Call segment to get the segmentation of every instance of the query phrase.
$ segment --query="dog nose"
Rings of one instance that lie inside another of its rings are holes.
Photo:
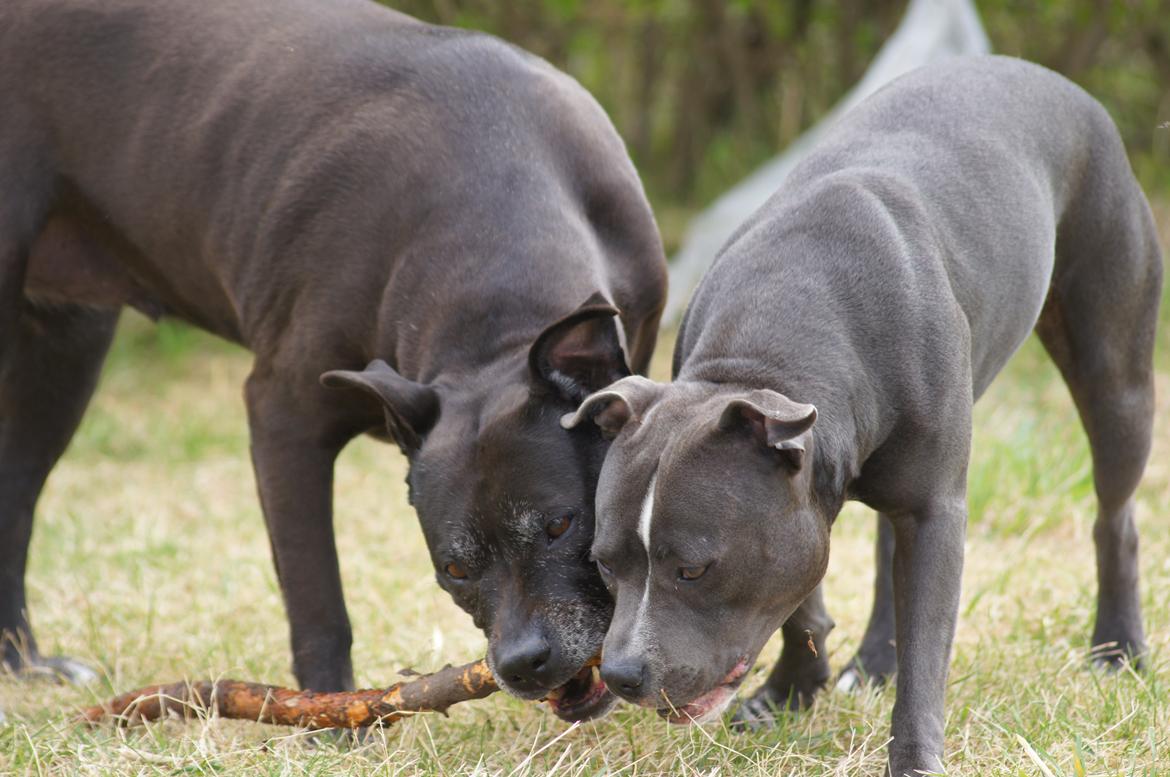
[[[637,659],[609,660],[604,659],[601,668],[601,675],[607,686],[617,694],[631,701],[640,695],[646,671],[644,662]]]
[[[511,685],[522,691],[546,689],[550,667],[551,647],[540,633],[531,633],[502,647],[498,654],[497,671],[502,678]]]

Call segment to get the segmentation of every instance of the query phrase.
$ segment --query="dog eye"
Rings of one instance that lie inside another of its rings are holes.
[[[462,580],[467,578],[467,573],[464,567],[455,562],[451,562],[446,565],[445,570],[446,574],[453,579]]]
[[[546,533],[550,540],[555,539],[561,536],[570,528],[572,521],[572,515],[564,515],[549,521],[546,525]]]
[[[597,558],[596,563],[599,569],[603,576],[612,576],[612,571],[610,567],[603,561]]]
[[[683,567],[679,569],[678,574],[680,579],[687,581],[693,581],[702,577],[706,572],[710,565],[703,566]]]

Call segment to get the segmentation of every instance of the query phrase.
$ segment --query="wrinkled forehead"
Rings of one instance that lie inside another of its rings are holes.
[[[590,450],[586,435],[573,435],[560,427],[558,410],[531,403],[526,395],[498,400],[476,412],[445,412],[412,464],[411,482],[415,504],[429,543],[446,542],[513,544],[540,528],[551,513],[579,510],[591,494],[603,451]]]
[[[625,429],[611,447],[599,483],[597,497],[598,523],[596,545],[609,547],[637,536],[643,543],[693,534],[719,534],[719,524],[743,514],[746,503],[760,500],[752,494],[769,486],[755,469],[757,463],[747,443],[717,431],[718,401],[699,396],[680,394],[667,397],[644,414],[638,429]]]
[[[479,478],[477,497],[480,502],[525,505],[541,510],[581,503],[588,491],[591,498],[604,452],[604,444],[599,435],[574,434],[562,428],[559,422],[563,409],[539,402],[529,402],[521,407],[508,409],[491,417],[481,429],[477,440],[475,469]]]
[[[664,398],[646,410],[638,420],[630,422],[611,444],[599,480],[596,498],[598,518],[597,532],[599,544],[616,540],[618,534],[636,532],[639,523],[645,520],[643,513],[652,513],[654,496],[661,466],[670,459],[686,434],[684,430],[691,421],[686,403],[681,398],[668,393]]]
[[[600,547],[606,547],[627,538],[638,529],[638,524],[644,511],[653,509],[653,486],[656,479],[659,455],[647,446],[639,446],[634,450],[632,445],[615,457],[615,445],[606,461],[599,479],[596,497],[596,544]]]

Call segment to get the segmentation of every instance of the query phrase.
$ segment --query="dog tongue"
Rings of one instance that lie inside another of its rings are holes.
[[[670,722],[676,724],[685,724],[706,722],[718,716],[723,711],[734,696],[738,681],[746,674],[749,665],[746,659],[741,659],[714,689],[677,709],[664,709],[659,712]]]
[[[671,723],[680,724],[703,723],[721,713],[734,695],[735,689],[727,685],[721,685],[676,710],[663,710],[664,717]]]

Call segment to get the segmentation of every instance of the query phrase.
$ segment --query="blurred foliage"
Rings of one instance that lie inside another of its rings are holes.
[[[626,140],[657,208],[690,208],[710,200],[780,150],[829,109],[859,77],[901,18],[907,0],[387,0],[387,4],[425,20],[489,31],[542,56],[574,76],[599,99]],[[1147,186],[1170,193],[1170,130],[1157,127],[1170,120],[1170,3],[1165,0],[980,0],[976,2],[995,51],[1036,61],[1070,76],[1104,103],[1119,124],[1139,174]]]

